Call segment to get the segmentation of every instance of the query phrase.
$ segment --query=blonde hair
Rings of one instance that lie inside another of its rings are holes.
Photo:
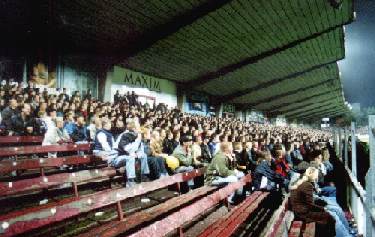
[[[303,183],[307,181],[315,181],[314,178],[314,177],[318,176],[318,169],[314,167],[311,167],[307,168],[303,176],[293,184],[290,187],[291,190],[295,190],[296,189]]]
[[[220,145],[220,149],[223,153],[224,152],[228,151],[232,149],[232,143],[228,142],[221,142]]]
[[[236,150],[241,150],[242,148],[242,143],[238,142],[234,142],[233,144],[233,148]]]

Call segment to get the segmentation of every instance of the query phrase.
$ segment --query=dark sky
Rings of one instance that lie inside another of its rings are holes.
[[[356,15],[356,21],[346,27],[346,35],[345,39],[346,49],[346,58],[339,63],[340,70],[343,76],[341,76],[344,88],[345,99],[350,103],[361,103],[361,107],[375,106],[375,0],[354,0]]]

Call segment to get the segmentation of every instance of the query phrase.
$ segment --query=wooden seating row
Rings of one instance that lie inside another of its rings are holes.
[[[212,237],[216,236],[225,237],[233,235],[237,230],[258,207],[261,202],[270,194],[268,193],[264,193],[257,191],[251,195],[243,202],[232,210],[226,215],[221,218],[211,225],[200,234],[199,237]]]
[[[30,192],[44,190],[62,185],[71,182],[75,196],[78,196],[78,190],[77,185],[82,182],[92,181],[96,179],[107,177],[112,177],[116,175],[116,169],[109,167],[108,168],[100,169],[86,170],[70,173],[64,173],[56,174],[48,176],[41,176],[36,178],[26,179],[18,181],[12,182],[0,182],[0,197],[30,193]]]
[[[84,144],[75,144],[53,145],[34,145],[30,146],[14,147],[0,147],[0,158],[15,157],[27,155],[41,154],[45,153],[54,152],[68,152],[81,151],[86,152],[90,151],[91,147],[91,143],[86,143]]]
[[[50,167],[60,167],[72,165],[89,164],[97,160],[91,155],[76,155],[72,156],[68,156],[53,158],[39,158],[23,159],[15,161],[16,160],[0,160],[0,175],[5,175],[15,171],[22,170],[40,170],[41,176],[44,176],[44,169]]]
[[[0,146],[7,146],[11,145],[15,146],[22,146],[26,144],[41,144],[43,141],[43,136],[0,136]]]
[[[0,147],[0,170],[0,174],[5,174],[15,171],[21,170],[40,169],[40,177],[0,183],[0,198],[10,198],[15,195],[22,195],[37,191],[44,191],[51,188],[60,187],[65,184],[72,187],[74,192],[74,197],[69,197],[57,202],[44,204],[39,206],[11,212],[0,216],[0,236],[12,236],[20,234],[26,234],[78,216],[104,208],[112,207],[116,209],[118,219],[97,227],[80,236],[117,236],[131,231],[135,228],[141,228],[130,236],[163,236],[178,228],[183,235],[182,226],[196,217],[224,200],[237,189],[251,181],[251,177],[247,176],[237,183],[233,183],[221,188],[209,186],[204,186],[184,195],[173,198],[146,211],[135,213],[126,217],[123,212],[123,205],[127,199],[138,196],[173,185],[179,189],[180,183],[204,175],[204,168],[159,179],[152,182],[138,184],[132,188],[117,188],[109,189],[84,196],[80,196],[78,190],[78,184],[84,182],[90,182],[97,179],[114,177],[117,173],[115,169],[109,167],[101,169],[84,170],[73,173],[69,172],[50,175],[45,176],[44,169],[48,167],[60,167],[66,165],[89,164],[97,160],[90,153],[91,144],[67,144],[62,145],[11,147]],[[255,192],[236,208],[229,212],[226,218],[222,218],[209,227],[216,236],[231,236],[237,229],[267,196],[267,193]],[[78,152],[83,151],[86,155],[75,155],[53,158],[36,158],[31,155],[53,152]],[[203,232],[201,236],[214,236],[209,232]],[[26,159],[19,159],[20,156],[26,156]],[[161,219],[155,222],[151,223],[154,219]],[[144,228],[144,223],[150,223]]]
[[[117,210],[119,220],[123,220],[122,202],[130,198],[148,193],[149,192],[160,189],[186,181],[204,174],[204,168],[187,173],[182,173],[167,177],[161,178],[152,182],[142,183],[131,188],[117,188],[98,192],[82,197],[77,197],[64,199],[56,203],[50,203],[36,207],[29,208],[22,210],[16,211],[0,216],[0,232],[1,236],[12,236],[24,233],[56,223],[78,216],[82,214],[94,211],[104,207],[115,206]]]
[[[270,237],[280,237],[284,236],[295,237],[315,237],[315,222],[309,223],[303,223],[302,221],[294,220],[294,216],[293,212],[288,209],[288,202],[289,197],[286,197],[283,202],[279,209],[276,211],[271,219],[269,230],[265,236]]]
[[[239,181],[235,183],[232,183],[197,201],[165,217],[160,220],[156,221],[134,233],[133,233],[128,236],[137,237],[151,236],[158,237],[165,236],[178,229],[180,236],[183,236],[183,225],[193,220],[206,211],[210,209],[218,204],[224,200],[232,193],[239,188],[244,186],[251,181],[250,175],[244,177]]]

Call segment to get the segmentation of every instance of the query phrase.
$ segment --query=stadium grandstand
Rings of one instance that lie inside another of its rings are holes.
[[[375,236],[375,197],[372,185],[375,174],[373,168],[375,133],[375,116],[368,116],[369,125],[356,131],[356,123],[351,120],[351,107],[345,98],[338,61],[345,59],[345,26],[356,20],[353,0],[153,0],[146,1],[85,0],[5,0],[0,2],[0,147],[0,236],[44,237],[49,236],[114,236],[201,236],[330,237]],[[358,135],[365,138],[366,142],[359,141]]]

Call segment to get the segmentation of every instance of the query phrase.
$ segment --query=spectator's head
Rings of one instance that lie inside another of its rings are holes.
[[[254,151],[257,151],[259,146],[258,143],[259,142],[253,142],[252,147]]]
[[[23,115],[28,116],[31,114],[31,108],[29,104],[25,103],[23,106],[22,111]]]
[[[181,145],[185,147],[192,145],[192,137],[189,135],[184,135],[183,137],[182,135],[180,142],[181,140]]]
[[[275,151],[275,159],[283,159],[284,153],[282,150],[278,149],[276,150]]]
[[[252,146],[253,145],[251,141],[247,141],[249,142],[246,142],[245,147],[247,151],[251,150]]]
[[[193,136],[193,142],[196,144],[200,145],[202,142],[202,137],[198,135],[197,136]]]
[[[271,159],[272,161],[272,156],[270,152],[266,151],[261,152],[257,153],[257,162],[258,164],[262,162],[263,161],[267,161],[270,165]]]
[[[16,99],[15,98],[11,98],[9,102],[11,108],[13,109],[17,108],[18,104]]]
[[[240,142],[234,142],[233,145],[234,150],[237,151],[242,151],[243,147],[242,149],[242,143]]]
[[[319,176],[319,170],[317,168],[313,167],[309,167],[309,169],[308,167],[304,175],[305,176],[306,176],[308,181],[313,182],[317,181]]]
[[[168,131],[167,134],[167,139],[172,140],[173,138],[173,133],[170,131]]]
[[[310,154],[310,161],[314,161],[315,163],[320,164],[322,163],[322,154],[320,150],[313,150]]]
[[[160,137],[163,139],[167,136],[166,131],[165,129],[161,129],[160,132]]]
[[[330,154],[328,148],[324,148],[322,151],[322,155],[323,161],[329,161],[330,157]]]
[[[317,168],[313,167],[308,167],[304,173],[302,177],[289,187],[291,188],[289,189],[293,190],[297,189],[302,183],[307,182],[316,182],[318,179],[319,175],[319,171]]]
[[[56,118],[57,114],[57,112],[56,108],[52,107],[51,106],[48,110],[48,113],[51,118]]]
[[[111,121],[109,119],[105,118],[103,118],[102,121],[102,128],[109,131],[110,129],[111,131]]]
[[[232,143],[228,142],[223,142],[220,144],[220,148],[221,152],[227,155],[231,155],[233,151]]]
[[[180,132],[178,131],[174,131],[173,136],[173,138],[174,140],[179,142],[180,140]]]
[[[81,126],[85,125],[85,119],[83,115],[79,115],[78,117],[77,115],[76,122],[77,120],[77,125]]]
[[[140,128],[139,123],[133,119],[127,123],[127,128],[129,131],[138,132]]]
[[[57,117],[53,120],[55,120],[56,127],[60,129],[62,129],[64,124],[64,121],[62,117]]]

